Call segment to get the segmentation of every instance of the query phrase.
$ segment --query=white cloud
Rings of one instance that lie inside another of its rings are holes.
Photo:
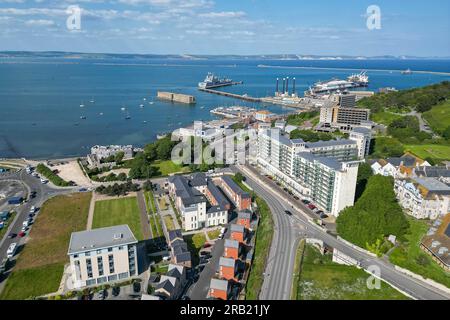
[[[28,26],[51,26],[55,25],[55,22],[51,20],[39,19],[37,20],[29,20],[24,23]]]
[[[221,12],[212,12],[199,14],[200,17],[205,18],[240,18],[246,16],[246,13],[242,11],[223,11]]]

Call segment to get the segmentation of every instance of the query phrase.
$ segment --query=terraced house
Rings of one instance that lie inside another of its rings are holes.
[[[359,144],[352,140],[342,140],[322,141],[311,143],[305,142],[301,139],[291,140],[275,129],[260,131],[258,137],[258,163],[263,170],[274,176],[297,195],[308,198],[324,211],[337,217],[341,210],[348,206],[352,206],[354,202],[359,161],[354,161],[359,155]]]

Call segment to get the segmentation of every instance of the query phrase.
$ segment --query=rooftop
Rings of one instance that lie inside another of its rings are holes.
[[[230,230],[233,232],[239,232],[243,233],[244,231],[244,226],[236,224],[231,224],[230,226]]]
[[[422,245],[429,251],[438,259],[448,267],[450,266],[450,214],[447,214],[442,220],[438,228],[432,227],[425,237],[422,240]]]
[[[128,244],[137,243],[137,241],[130,229],[128,225],[118,225],[120,226],[115,226],[84,231],[76,232],[72,233],[68,250],[68,254],[72,254],[80,252],[89,251],[96,249],[106,248],[116,246]]]
[[[233,248],[237,248],[238,250],[239,246],[239,242],[235,240],[229,239],[225,239],[225,241],[224,246],[226,247]]]
[[[210,288],[213,289],[225,291],[227,291],[228,287],[228,281],[224,280],[216,279],[212,278],[210,284]]]
[[[246,192],[241,189],[234,181],[231,177],[225,175],[221,177],[224,182],[237,194],[241,195],[242,196],[246,196],[250,197],[250,195]]]
[[[233,267],[234,269],[235,265],[235,260],[231,258],[229,258],[221,257],[219,261],[219,264],[220,266]]]
[[[241,219],[251,219],[252,213],[248,211],[241,211],[239,212],[238,213],[238,218]]]
[[[300,152],[296,154],[298,155],[298,156],[311,162],[317,162],[325,166],[334,170],[338,170],[342,169],[342,163],[335,159],[330,157],[319,157],[312,154],[308,152]]]
[[[312,142],[306,142],[305,145],[308,148],[327,147],[337,146],[348,145],[356,145],[356,142],[352,140],[348,139],[339,139],[337,140],[322,141]]]
[[[430,192],[440,194],[446,194],[450,195],[450,187],[444,183],[434,178],[426,177],[422,177],[424,178],[413,178],[415,179],[412,179],[425,188]]]

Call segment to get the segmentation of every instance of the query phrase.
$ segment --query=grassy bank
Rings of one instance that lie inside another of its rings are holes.
[[[317,249],[310,245],[306,245],[297,290],[297,300],[393,300],[408,299],[408,298],[382,281],[380,289],[369,289],[366,284],[369,274],[362,270],[352,266],[341,265],[333,262],[330,254],[322,255]]]
[[[432,129],[437,133],[442,134],[447,128],[450,124],[450,101],[448,101],[433,107],[430,111],[423,113],[423,117],[429,124]]]
[[[152,165],[152,166],[157,168],[160,174],[158,175],[163,176],[167,176],[171,174],[178,173],[185,173],[189,172],[189,167],[176,164],[171,160],[168,160],[164,161],[155,161]]]
[[[43,205],[30,233],[29,240],[18,258],[15,268],[8,280],[2,293],[0,299],[25,299],[34,296],[42,295],[56,291],[58,289],[63,273],[63,265],[68,262],[67,255],[67,250],[69,245],[71,233],[77,231],[85,230],[91,197],[91,193],[80,193],[67,196],[60,196],[50,199]]]
[[[294,273],[292,286],[291,291],[291,300],[296,300],[298,295],[298,284],[300,280],[301,268],[303,257],[304,252],[305,248],[305,244],[306,244],[304,239],[302,239],[299,244],[297,248],[294,267]]]
[[[448,161],[450,158],[450,145],[426,144],[422,145],[405,145],[405,151],[408,151],[419,157],[423,159],[430,158],[438,162],[443,161]]]
[[[426,254],[420,249],[420,242],[422,238],[427,232],[429,228],[428,223],[412,218],[408,218],[410,225],[410,231],[406,236],[407,242],[402,244],[393,250],[389,257],[391,262],[401,267],[445,285],[450,288],[450,273],[446,272]]]
[[[143,239],[142,229],[140,221],[140,213],[136,197],[129,197],[125,198],[99,201],[95,202],[95,208],[93,222],[93,229],[112,226],[126,224],[128,225],[135,236],[139,240]]]
[[[256,201],[258,208],[260,219],[256,234],[256,241],[254,251],[254,256],[248,279],[246,286],[246,300],[257,300],[263,283],[264,278],[263,274],[265,269],[273,234],[273,222],[271,212],[266,202],[257,196]]]

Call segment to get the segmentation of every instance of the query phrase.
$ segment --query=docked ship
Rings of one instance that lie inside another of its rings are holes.
[[[216,76],[212,73],[208,73],[204,81],[198,83],[198,87],[201,89],[207,89],[225,86],[229,86],[235,84],[231,79],[225,78],[220,79],[220,78]]]
[[[308,91],[305,92],[305,95],[309,96],[313,95],[330,93],[338,91],[342,92],[352,88],[367,87],[369,84],[369,78],[364,71],[358,74],[353,74],[348,77],[347,80],[333,79],[323,82],[318,82],[313,85],[315,86],[310,87]]]
[[[408,68],[407,70],[401,71],[401,74],[405,75],[409,75],[412,74],[412,70]]]

